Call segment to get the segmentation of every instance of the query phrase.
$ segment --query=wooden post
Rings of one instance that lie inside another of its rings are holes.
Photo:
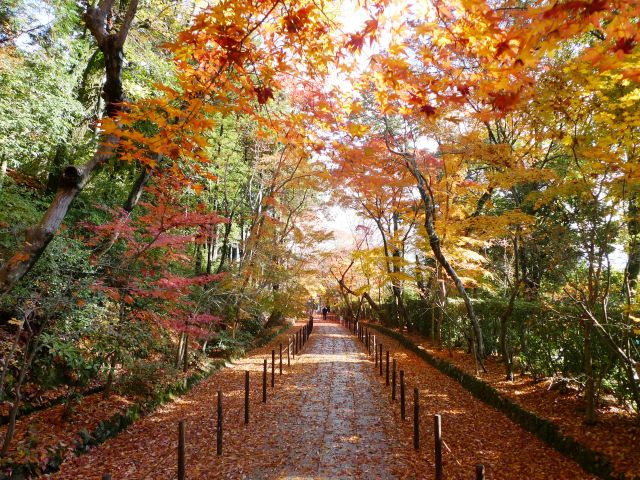
[[[375,342],[375,338],[374,340],[374,348],[375,360],[374,367],[377,368],[378,364],[378,349],[376,347]]]
[[[218,390],[217,395],[217,418],[216,441],[217,439],[216,448],[216,452],[218,456],[222,455],[223,437],[223,394],[221,390]]]
[[[383,345],[384,344],[380,343],[379,348],[379,373],[381,377],[383,374]]]
[[[441,422],[441,416],[437,413],[434,417],[435,457],[435,467],[436,471],[435,480],[443,480],[442,452],[442,445]]]
[[[419,420],[419,409],[420,411],[419,402],[419,391],[416,386],[414,389],[414,448],[417,450],[420,446],[420,441]]]
[[[280,343],[279,346],[279,374],[282,375],[283,371],[283,360],[282,343]]]
[[[287,365],[289,368],[290,364],[290,359],[291,361],[290,354],[290,350],[291,344],[292,343],[288,342],[287,347]]]
[[[386,386],[390,386],[390,353],[388,349],[386,352],[386,365],[385,372],[386,370],[385,382]]]
[[[102,480],[112,480],[112,478],[111,474],[107,473],[106,473],[102,475]]]
[[[185,421],[180,419],[179,424],[178,452],[178,480],[185,480]]]
[[[372,342],[372,347],[374,351],[376,359],[376,367],[377,365],[377,350],[376,337],[377,336],[373,335]]]
[[[392,365],[392,401],[396,401],[396,360],[394,357]]]
[[[400,370],[400,400],[401,406],[400,404],[401,412],[401,420],[405,420],[406,416],[405,401],[405,389],[404,374],[404,370]]]
[[[267,382],[267,359],[264,359],[263,370],[263,380],[262,384],[263,396],[263,403],[266,403],[267,399],[267,388],[266,384]]]
[[[272,349],[272,353],[271,372],[271,388],[274,388],[275,384],[275,349]]]
[[[477,464],[476,467],[476,480],[485,480],[485,470],[484,465],[480,464]]]
[[[247,424],[249,423],[249,396],[250,388],[249,379],[250,381],[249,371],[245,371],[245,382],[244,405],[244,423]]]

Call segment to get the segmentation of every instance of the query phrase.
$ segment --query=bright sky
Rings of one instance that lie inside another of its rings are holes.
[[[388,6],[384,15],[385,23],[377,42],[371,45],[367,42],[359,53],[352,58],[355,67],[348,77],[344,72],[334,71],[329,77],[326,88],[337,88],[346,95],[355,94],[353,85],[355,77],[367,70],[372,55],[388,47],[394,37],[398,32],[395,28],[406,20],[408,14],[427,16],[425,2],[412,2],[404,0],[399,0]],[[325,248],[332,251],[349,248],[354,242],[355,227],[369,224],[369,220],[358,216],[355,210],[346,208],[339,205],[333,205],[325,215],[326,229],[333,232],[335,241],[326,243]],[[347,34],[361,31],[367,20],[371,18],[367,10],[360,5],[363,2],[356,0],[345,0],[341,3],[337,21],[341,26],[341,31]],[[437,151],[437,143],[432,139],[423,136],[417,140],[417,147],[433,152]],[[374,235],[374,241],[378,236]]]
[[[47,5],[43,2],[33,0],[24,3],[25,17],[29,21],[24,30],[29,31],[36,32],[41,28],[45,28],[50,25],[54,18],[53,10],[51,6]],[[21,33],[15,40],[16,47],[28,52],[36,50],[38,47],[32,40],[31,36],[27,33]]]

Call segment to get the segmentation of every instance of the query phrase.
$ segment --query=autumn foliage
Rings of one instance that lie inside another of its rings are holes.
[[[110,395],[119,378],[134,378],[160,365],[168,376],[202,367],[214,357],[241,353],[252,341],[331,298],[344,316],[375,319],[405,334],[426,334],[437,349],[466,350],[479,378],[498,364],[504,378],[556,379],[580,399],[571,415],[590,425],[620,408],[620,418],[632,418],[640,409],[640,312],[636,295],[640,264],[640,71],[639,2],[628,0],[353,0],[220,0],[209,5],[161,2],[143,6],[130,2],[101,1],[85,8],[62,0],[42,9],[56,27],[43,42],[29,46],[20,29],[31,8],[8,7],[0,14],[0,67],[7,86],[1,97],[13,98],[37,79],[52,104],[60,78],[67,80],[48,139],[39,138],[46,110],[37,98],[16,101],[12,112],[0,102],[10,136],[30,132],[2,151],[1,191],[0,286],[2,373],[0,396],[8,423],[1,455],[10,469],[29,447],[23,430],[20,450],[9,449],[25,394],[30,402],[50,386],[55,398],[79,398],[92,385]],[[355,225],[331,225],[329,208],[348,211]],[[63,63],[47,71],[47,54]],[[7,65],[18,70],[26,79],[12,79]]]

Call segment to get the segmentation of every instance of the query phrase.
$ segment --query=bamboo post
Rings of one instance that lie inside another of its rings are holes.
[[[477,464],[475,468],[476,470],[476,480],[485,480],[485,470],[484,465],[481,464]]]
[[[264,359],[263,370],[263,381],[262,383],[263,403],[266,403],[267,399],[267,385],[266,387],[267,379],[267,359]]]
[[[419,402],[419,391],[416,386],[414,389],[414,447],[416,450],[420,448],[420,441],[419,420],[419,409],[420,411]]]
[[[400,370],[400,403],[401,415],[401,419],[404,420],[406,419],[405,398],[405,387],[404,374],[404,370]]]
[[[222,455],[223,437],[223,394],[221,390],[218,390],[217,395],[217,418],[216,441],[216,452],[218,456]]]
[[[250,385],[249,381],[250,381],[249,371],[245,371],[245,381],[244,404],[244,423],[247,424],[249,423],[249,401]]]
[[[178,452],[178,480],[185,480],[185,442],[186,438],[185,431],[185,421],[180,419],[179,424]]]
[[[396,401],[396,360],[394,357],[392,365],[392,401]]]
[[[437,413],[434,417],[434,429],[435,451],[435,464],[436,474],[435,476],[436,480],[443,480],[442,451],[442,443],[441,420],[441,416]]]

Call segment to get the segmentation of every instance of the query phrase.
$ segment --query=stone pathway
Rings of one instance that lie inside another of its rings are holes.
[[[292,479],[433,479],[431,414],[443,413],[444,436],[452,450],[444,453],[445,479],[473,478],[475,463],[486,462],[490,479],[584,479],[591,478],[575,464],[472,396],[455,382],[436,371],[389,339],[384,339],[385,345],[407,374],[407,421],[400,420],[398,402],[391,402],[389,389],[373,367],[373,359],[364,353],[364,346],[346,329],[336,324],[316,321],[315,328],[303,351],[281,375],[276,372],[276,388],[269,387],[267,404],[261,402],[262,365],[266,357],[270,361],[272,347],[282,341],[286,346],[286,336],[217,373],[186,395],[137,422],[124,432],[82,456],[67,462],[53,479],[100,479],[103,473],[111,473],[114,479],[177,479],[177,422],[184,418],[187,425],[187,479],[250,479],[255,480]],[[421,424],[423,446],[419,452],[413,450],[410,393],[417,382],[424,402]],[[215,396],[218,389],[224,390],[225,419],[224,454],[217,457],[215,450]],[[243,424],[244,370],[251,374],[251,419],[248,426]]]

